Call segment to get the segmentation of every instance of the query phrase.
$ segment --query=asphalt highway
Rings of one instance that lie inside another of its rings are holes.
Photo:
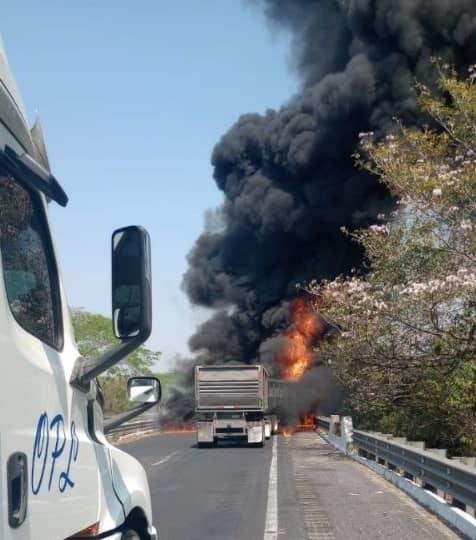
[[[299,433],[290,438],[276,436],[269,440],[264,449],[226,443],[214,448],[198,449],[195,444],[195,433],[189,434],[161,434],[140,439],[120,446],[139,459],[147,470],[151,491],[155,523],[158,527],[160,540],[350,540],[358,539],[434,540],[459,538],[458,536],[399,490],[365,467],[339,454],[315,433]]]

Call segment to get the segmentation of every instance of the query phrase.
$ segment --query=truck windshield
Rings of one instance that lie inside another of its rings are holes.
[[[27,331],[47,344],[57,349],[62,348],[62,326],[61,321],[58,279],[44,210],[38,195],[21,184],[0,170],[0,246],[4,281],[9,305],[12,313],[17,322]]]
[[[243,413],[239,412],[218,412],[217,415],[217,419],[220,420],[243,419]]]

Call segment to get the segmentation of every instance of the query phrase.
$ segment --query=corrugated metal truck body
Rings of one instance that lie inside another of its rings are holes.
[[[197,440],[199,447],[208,444],[217,444],[218,440],[231,439],[240,439],[250,444],[262,446],[269,429],[265,431],[265,420],[264,415],[269,410],[268,395],[269,390],[268,373],[262,365],[232,365],[196,366],[195,371],[195,402],[197,417]]]
[[[195,366],[195,387],[196,407],[197,411],[244,410],[265,412],[268,407],[268,376],[264,367],[257,365],[230,366]]]

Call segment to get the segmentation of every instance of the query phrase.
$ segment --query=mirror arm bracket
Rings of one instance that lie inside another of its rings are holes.
[[[70,380],[70,384],[74,387],[84,392],[88,392],[90,388],[90,382],[98,376],[127,356],[145,342],[148,338],[150,333],[148,332],[134,338],[122,341],[119,345],[109,348],[101,355],[95,359],[89,360],[79,357],[74,366]]]
[[[146,403],[132,410],[117,414],[110,419],[104,423],[104,433],[106,434],[113,429],[126,422],[142,414],[153,407],[157,405],[157,401],[153,403]]]

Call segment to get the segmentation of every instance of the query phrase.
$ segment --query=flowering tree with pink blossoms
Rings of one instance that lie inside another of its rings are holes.
[[[397,201],[397,210],[389,216],[379,216],[379,223],[355,232],[343,231],[362,245],[366,255],[366,272],[328,282],[311,282],[307,288],[317,299],[320,314],[336,331],[321,344],[321,357],[333,366],[349,395],[349,406],[362,424],[425,440],[431,445],[446,445],[453,451],[476,451],[476,68],[471,68],[467,80],[460,80],[447,66],[440,67],[440,90],[435,94],[423,86],[418,86],[420,105],[429,125],[421,129],[410,129],[397,122],[395,133],[377,142],[372,133],[361,134],[361,149],[355,157],[358,165],[378,175]]]

